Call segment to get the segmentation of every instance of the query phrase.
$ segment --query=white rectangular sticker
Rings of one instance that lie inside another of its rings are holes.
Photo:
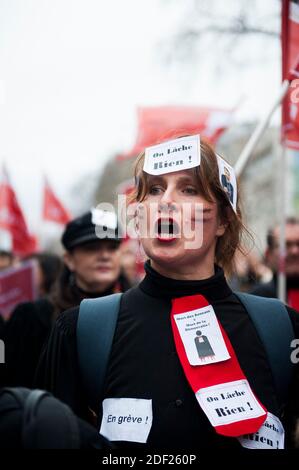
[[[217,154],[218,167],[219,171],[219,177],[220,183],[223,189],[226,193],[231,204],[236,213],[237,199],[237,182],[235,173],[234,168],[227,163],[224,159]]]
[[[284,429],[282,424],[279,419],[274,415],[268,412],[266,421],[262,425],[261,427],[256,433],[252,434],[245,435],[239,438],[238,439],[242,446],[249,449],[284,449]]]
[[[246,379],[221,384],[201,389],[196,393],[196,397],[200,405],[213,426],[218,426],[233,423],[237,421],[241,421],[246,419],[259,417],[265,414],[265,412],[256,399],[247,380]]]
[[[146,443],[152,424],[153,417],[152,412],[152,400],[129,398],[110,398],[103,401],[103,414],[100,432],[102,435],[111,441],[126,441],[140,443]]]
[[[176,171],[189,169],[200,165],[200,135],[194,135],[187,137],[183,137],[146,148],[145,151],[145,157],[143,170],[148,173],[154,175],[159,175]]]
[[[174,318],[182,340],[189,363],[194,366],[197,365],[204,365],[223,361],[229,359],[230,356],[225,344],[213,307],[210,304],[209,306],[180,314],[175,314]]]

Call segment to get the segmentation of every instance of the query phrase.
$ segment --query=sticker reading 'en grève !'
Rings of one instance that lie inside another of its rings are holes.
[[[152,424],[153,419],[152,406],[152,400],[147,399],[125,398],[108,398],[103,401],[103,415],[101,424],[100,433],[102,435],[111,441],[124,441],[140,443],[146,443]]]

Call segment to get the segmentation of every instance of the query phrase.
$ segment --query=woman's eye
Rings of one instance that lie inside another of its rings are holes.
[[[153,195],[160,194],[160,193],[162,190],[162,188],[157,186],[152,186],[150,189],[149,193]]]
[[[191,187],[188,187],[184,188],[183,192],[187,193],[188,194],[192,195],[195,194],[193,195],[197,194],[197,190],[195,188]]]

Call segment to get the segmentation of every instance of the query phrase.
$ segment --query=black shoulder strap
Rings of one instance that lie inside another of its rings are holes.
[[[234,292],[246,309],[252,321],[265,348],[267,356],[273,376],[275,385],[279,400],[281,405],[285,403],[287,398],[289,385],[291,381],[293,370],[293,366],[290,359],[291,351],[291,342],[294,338],[294,330],[287,310],[284,304],[277,299],[265,298],[253,295],[237,292]]]
[[[77,340],[78,356],[80,371],[90,405],[94,411],[98,411],[100,402],[109,358],[118,316],[121,298],[122,294],[118,293],[107,296],[94,299],[86,299],[81,302],[77,327]]]

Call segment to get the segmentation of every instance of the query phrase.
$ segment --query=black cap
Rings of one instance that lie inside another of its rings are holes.
[[[92,208],[92,210],[73,220],[68,223],[62,236],[62,245],[68,250],[77,246],[93,241],[97,241],[105,239],[112,240],[119,242],[121,241],[121,236],[115,213]]]

